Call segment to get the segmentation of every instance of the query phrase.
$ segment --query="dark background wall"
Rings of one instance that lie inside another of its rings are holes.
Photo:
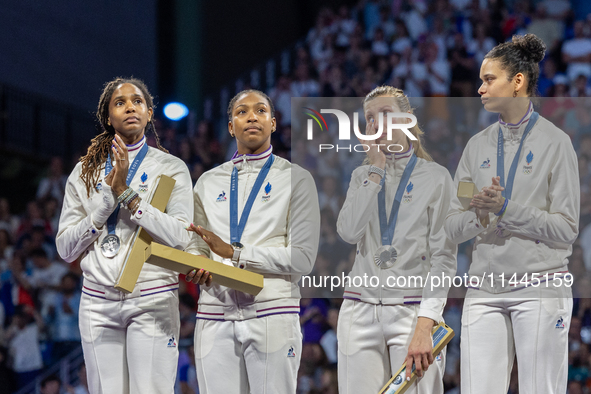
[[[304,36],[314,24],[320,6],[314,0],[266,0],[248,1],[226,0],[99,0],[87,1],[63,0],[56,2],[4,0],[0,6],[0,82],[88,111],[94,110],[104,83],[116,76],[133,76],[143,79],[158,99],[160,106],[171,100],[183,101],[193,109],[199,109],[204,95],[215,91],[253,67],[263,63],[269,57],[288,47]],[[322,3],[336,8],[341,4],[355,4],[354,0],[331,0]]]
[[[114,77],[133,75],[142,79],[153,89],[157,90],[156,0],[101,0],[83,1],[77,0],[41,1],[3,0],[0,6],[0,82],[84,109],[95,109],[103,84]]]

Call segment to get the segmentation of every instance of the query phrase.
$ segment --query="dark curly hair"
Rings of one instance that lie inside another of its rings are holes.
[[[115,129],[109,124],[109,106],[113,93],[120,85],[128,83],[132,84],[141,90],[148,108],[155,109],[153,98],[144,82],[135,78],[124,78],[118,77],[111,81],[106,83],[99,100],[96,116],[103,130],[103,132],[91,140],[91,144],[85,156],[81,157],[82,169],[80,177],[84,181],[88,196],[90,196],[90,191],[96,184],[99,178],[99,169],[108,157],[115,133]],[[152,116],[145,129],[145,134],[152,132],[156,139],[157,147],[161,150],[167,153],[169,152],[161,146],[159,138],[155,128]]]
[[[501,68],[507,72],[509,80],[512,80],[515,75],[520,72],[524,74],[528,83],[527,90],[527,94],[530,98],[536,96],[539,73],[539,62],[544,58],[546,50],[546,46],[542,40],[533,34],[527,34],[523,36],[514,35],[511,42],[505,42],[494,47],[484,58],[498,60],[500,60]]]

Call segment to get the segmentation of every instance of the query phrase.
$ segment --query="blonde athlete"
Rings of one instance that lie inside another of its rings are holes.
[[[394,130],[391,142],[386,139],[385,125],[383,136],[377,142],[383,144],[398,144],[400,153],[386,155],[373,147],[368,153],[369,165],[363,165],[353,172],[345,202],[338,216],[337,231],[346,242],[357,245],[357,253],[350,277],[377,276],[381,282],[375,286],[355,286],[355,281],[345,289],[344,298],[338,321],[338,368],[339,394],[376,393],[403,364],[414,365],[421,379],[410,388],[409,393],[443,393],[444,355],[433,360],[431,330],[441,320],[448,290],[446,286],[430,288],[428,277],[453,277],[456,271],[456,247],[447,239],[443,227],[453,193],[453,182],[447,169],[435,163],[423,147],[421,139],[423,132],[416,126],[410,129],[418,141],[412,141],[400,130]],[[364,100],[364,111],[368,126],[367,134],[375,134],[380,124],[386,125],[388,113],[412,113],[408,99],[400,89],[385,86],[374,89]],[[369,144],[377,141],[360,141]]]
[[[565,393],[567,381],[568,333],[572,309],[572,294],[568,282],[567,260],[578,233],[579,207],[579,183],[577,158],[569,136],[534,111],[530,98],[535,95],[539,71],[538,62],[544,58],[545,45],[537,36],[529,34],[524,36],[514,36],[512,41],[498,45],[487,54],[480,68],[481,87],[478,92],[487,111],[499,113],[499,120],[470,139],[464,151],[455,176],[455,182],[473,182],[481,192],[474,196],[468,210],[464,210],[456,197],[452,202],[452,208],[445,224],[447,235],[457,244],[476,237],[469,274],[486,280],[468,290],[463,310],[461,338],[461,390],[463,394],[507,394],[513,362],[516,353],[519,367],[519,392],[526,394]]]
[[[302,336],[299,322],[300,296],[298,280],[312,270],[318,248],[320,217],[316,188],[312,176],[300,167],[274,155],[270,141],[276,126],[273,104],[265,94],[256,90],[246,90],[236,95],[231,101],[228,108],[230,134],[236,139],[238,149],[232,160],[202,175],[194,188],[195,212],[195,225],[190,230],[196,231],[199,251],[215,260],[264,275],[264,288],[256,297],[215,284],[201,288],[195,333],[195,356],[200,394],[232,394],[295,393],[302,346]],[[197,273],[195,279],[202,277]]]
[[[93,140],[88,152],[77,165],[68,179],[56,243],[59,254],[65,261],[72,262],[82,255],[81,266],[84,278],[79,316],[79,324],[89,384],[90,394],[126,394],[153,393],[172,394],[176,377],[178,354],[177,342],[179,333],[178,274],[146,263],[143,267],[137,285],[131,294],[121,293],[113,288],[137,226],[142,226],[155,241],[182,250],[189,244],[191,238],[184,228],[192,221],[193,209],[190,175],[184,162],[167,153],[158,143],[159,150],[147,146],[145,131],[154,131],[152,98],[143,82],[135,79],[117,79],[107,83],[100,98],[97,115],[104,131]],[[154,190],[157,177],[162,174],[174,177],[176,183],[164,214],[146,202]]]

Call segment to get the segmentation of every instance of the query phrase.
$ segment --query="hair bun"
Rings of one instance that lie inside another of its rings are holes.
[[[530,33],[523,36],[515,35],[512,38],[512,43],[519,49],[520,49],[528,61],[532,61],[538,63],[543,60],[546,50],[546,45],[540,38],[533,34]]]

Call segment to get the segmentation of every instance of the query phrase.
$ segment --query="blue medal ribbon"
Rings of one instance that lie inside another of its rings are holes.
[[[251,210],[257,195],[274,161],[274,156],[272,153],[262,168],[259,173],[244,207],[239,224],[238,221],[238,170],[235,166],[232,172],[231,177],[230,202],[230,227],[231,243],[240,242],[243,232]]]
[[[136,157],[129,168],[128,173],[126,178],[126,182],[127,186],[129,186],[139,167],[146,155],[148,151],[148,146],[147,141],[138,153]],[[114,234],[116,226],[117,218],[120,208],[119,203],[115,210],[109,217],[107,221],[108,234]],[[105,178],[112,171],[111,157],[109,153],[105,166]]]
[[[409,181],[412,172],[417,162],[417,158],[415,154],[413,154],[406,166],[397,189],[391,212],[389,221],[387,221],[386,213],[385,190],[385,175],[380,182],[382,188],[378,194],[378,206],[382,245],[391,245],[395,230],[398,213],[404,191]]]
[[[507,177],[507,181],[505,186],[504,157],[504,139],[501,126],[499,126],[497,153],[497,174],[500,178],[500,185],[506,189],[502,192],[502,196],[507,199],[511,199],[513,185],[520,155],[525,139],[539,118],[539,114],[534,111],[532,113],[527,126],[521,138],[520,144],[513,160]]]

